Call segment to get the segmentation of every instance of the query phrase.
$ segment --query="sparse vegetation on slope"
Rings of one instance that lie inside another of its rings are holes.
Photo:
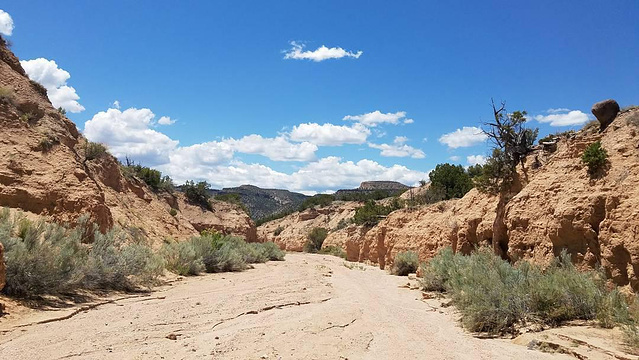
[[[92,160],[100,158],[108,154],[108,151],[105,145],[98,143],[92,142],[88,142],[86,143],[85,152],[85,159],[88,160]]]
[[[182,190],[189,201],[194,204],[201,206],[209,210],[211,209],[211,205],[209,201],[210,196],[209,193],[210,185],[205,181],[203,181],[196,183],[192,181],[186,181],[186,183],[182,186]]]
[[[153,191],[165,191],[172,192],[174,189],[174,185],[172,179],[168,176],[163,176],[159,170],[154,169],[134,163],[127,158],[125,164],[121,164],[122,173],[127,177],[136,177],[146,183]]]
[[[375,225],[384,217],[390,213],[402,207],[402,205],[399,199],[395,198],[393,202],[390,205],[386,206],[379,204],[372,200],[367,201],[364,206],[357,209],[354,216],[352,220],[355,224],[367,226],[371,227]]]
[[[216,200],[225,202],[239,206],[244,212],[249,213],[249,211],[245,205],[243,203],[239,194],[235,193],[221,193],[223,194],[218,194],[213,198]]]
[[[597,141],[586,148],[582,156],[582,162],[587,165],[589,174],[592,176],[601,170],[605,165],[607,161],[608,155],[605,149],[602,147],[601,142]]]
[[[630,307],[617,290],[608,290],[605,284],[605,278],[601,272],[591,271],[582,272],[577,270],[565,252],[546,268],[523,261],[514,266],[497,256],[490,249],[481,249],[468,256],[453,253],[450,248],[446,248],[422,267],[422,284],[426,291],[445,291],[451,296],[453,303],[460,312],[462,325],[470,331],[498,334],[516,331],[517,326],[533,323],[540,323],[556,326],[566,321],[578,319],[587,320],[596,320],[601,326],[608,327],[618,324],[625,326],[628,334],[632,333],[637,320],[631,313]]]

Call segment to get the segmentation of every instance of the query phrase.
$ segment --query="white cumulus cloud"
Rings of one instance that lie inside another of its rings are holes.
[[[236,151],[241,153],[262,155],[274,161],[309,161],[315,159],[315,152],[319,149],[316,145],[309,142],[304,142],[297,144],[289,142],[284,136],[280,136],[273,138],[265,138],[260,135],[252,134],[237,140],[232,138],[223,140],[223,142],[228,144]]]
[[[67,82],[71,76],[68,72],[58,67],[55,61],[42,58],[19,61],[28,75],[30,79],[39,83],[47,89],[48,96],[54,107],[61,107],[66,110],[73,113],[77,113],[86,110],[78,101],[80,98],[73,87],[68,86]]]
[[[155,114],[149,109],[140,109],[132,108],[122,111],[112,108],[94,115],[92,119],[87,121],[84,128],[84,135],[91,141],[107,144],[110,151],[115,157],[122,158],[128,156],[147,165],[163,164],[169,161],[169,154],[177,148],[179,142],[170,138],[166,135],[150,128],[154,125]]]
[[[408,139],[403,136],[397,136],[394,140],[393,144],[379,144],[369,143],[368,146],[375,149],[381,150],[380,155],[386,157],[409,157],[417,159],[425,158],[425,153],[421,150],[410,146],[405,144]]]
[[[343,120],[349,120],[358,122],[364,125],[372,127],[382,124],[386,123],[391,124],[397,124],[401,121],[406,117],[406,111],[401,111],[394,113],[383,113],[378,110],[372,112],[364,114],[358,115],[348,115],[343,118]]]
[[[439,139],[439,142],[446,145],[450,148],[471,147],[482,143],[488,139],[487,135],[483,133],[481,129],[477,127],[463,127],[462,129],[458,129],[453,132],[442,135]]]
[[[284,59],[304,59],[311,60],[315,62],[319,62],[330,59],[337,59],[347,57],[358,59],[363,53],[362,51],[353,52],[347,51],[340,47],[335,47],[329,48],[323,45],[312,52],[308,50],[304,51],[305,45],[294,41],[291,41],[292,48],[285,52]]]
[[[371,133],[369,129],[359,123],[351,127],[345,126],[340,126],[328,123],[322,125],[315,123],[304,123],[293,127],[290,133],[291,140],[296,141],[306,141],[321,146],[337,146],[345,144],[360,144],[365,143],[367,138]]]
[[[578,110],[571,110],[563,108],[558,109],[550,109],[547,111],[548,115],[537,115],[533,118],[537,121],[541,123],[546,123],[552,126],[568,126],[581,125],[589,121],[590,119],[589,115]]]
[[[171,125],[175,123],[176,121],[167,116],[163,116],[158,120],[158,124],[161,125]]]
[[[485,156],[481,155],[469,155],[471,156],[467,156],[467,163],[470,165],[482,165],[486,164],[487,160],[487,159]]]
[[[0,9],[0,34],[7,36],[11,36],[13,32],[14,27],[14,23],[12,17],[8,13],[3,10]]]

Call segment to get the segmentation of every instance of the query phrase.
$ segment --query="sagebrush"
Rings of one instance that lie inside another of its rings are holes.
[[[565,251],[546,268],[524,261],[513,265],[497,256],[489,249],[481,249],[468,256],[453,253],[452,249],[446,248],[422,267],[422,285],[426,291],[445,291],[451,296],[453,303],[460,311],[462,325],[470,331],[498,334],[516,331],[516,326],[531,323],[540,323],[554,326],[570,320],[596,320],[601,326],[610,327],[616,324],[634,326],[635,321],[625,300],[616,290],[608,290],[605,285],[605,276],[600,271],[578,271]]]

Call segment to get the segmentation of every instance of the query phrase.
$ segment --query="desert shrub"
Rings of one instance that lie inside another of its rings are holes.
[[[285,255],[283,251],[276,244],[272,242],[267,242],[263,243],[257,244],[260,245],[264,254],[267,258],[268,260],[273,261],[283,261]]]
[[[497,256],[490,249],[481,249],[468,256],[453,253],[451,249],[445,249],[422,267],[422,284],[425,290],[447,291],[461,314],[462,325],[471,331],[498,333],[513,331],[513,325],[531,322],[556,325],[572,319],[597,320],[601,326],[609,327],[615,323],[634,324],[634,318],[630,315],[627,304],[622,296],[616,291],[607,291],[602,273],[594,271],[579,272],[565,252],[545,269],[524,261],[515,266]]]
[[[45,136],[40,140],[39,145],[39,149],[43,152],[47,152],[51,150],[54,146],[60,143],[59,139],[57,136],[50,134],[45,134]]]
[[[274,236],[278,236],[284,231],[284,227],[280,226],[279,226],[274,230],[273,234]]]
[[[211,210],[211,205],[209,201],[210,195],[209,193],[210,185],[205,181],[198,182],[197,184],[192,181],[186,181],[186,183],[182,186],[182,190],[187,198],[191,203],[199,205],[207,209]]]
[[[88,160],[92,160],[100,158],[108,154],[108,152],[106,146],[102,144],[93,142],[87,142],[85,149],[85,159]]]
[[[460,165],[453,165],[446,163],[444,164],[438,164],[435,169],[429,173],[431,188],[436,187],[443,189],[445,195],[445,199],[460,198],[473,188],[473,182],[465,169]]]
[[[394,259],[393,265],[391,270],[392,274],[400,276],[406,276],[410,273],[415,273],[419,266],[419,261],[418,254],[413,251],[405,251],[397,253]]]
[[[597,141],[586,148],[583,154],[581,159],[583,163],[587,164],[589,174],[594,175],[604,167],[607,161],[608,154],[607,154],[606,150],[602,147],[601,142]]]
[[[164,260],[166,268],[173,273],[184,276],[189,275],[198,275],[206,270],[202,260],[202,257],[197,254],[193,244],[189,242],[170,242],[164,244],[160,251],[160,253]]]
[[[321,254],[327,254],[339,257],[345,259],[346,259],[347,255],[345,251],[340,247],[331,245],[332,246],[327,246],[320,249],[319,252]]]
[[[115,228],[104,234],[96,231],[87,259],[82,269],[83,274],[82,287],[91,289],[135,290],[141,285],[150,286],[164,270],[164,264],[161,258],[152,251],[150,247],[142,242],[129,243],[130,239],[124,231]]]
[[[0,87],[0,103],[4,103],[13,104],[15,97],[14,92],[11,88],[7,87]]]
[[[271,260],[284,260],[284,253],[273,243],[247,243],[241,238],[222,235],[210,232],[198,237],[194,237],[187,241],[177,243],[173,242],[164,245],[162,252],[168,270],[181,275],[196,275],[204,271],[212,273],[232,271],[241,271],[248,268],[248,264],[265,262]]]
[[[132,290],[141,285],[150,285],[163,269],[162,260],[151,252],[149,247],[141,243],[126,243],[126,233],[116,228],[105,234],[96,231],[93,236],[95,241],[89,245],[81,243],[87,233],[95,228],[86,221],[79,221],[80,225],[72,230],[57,224],[30,221],[21,215],[10,217],[8,209],[0,211],[0,240],[5,248],[7,284],[3,291],[9,295],[20,297],[33,297],[45,294],[54,294],[69,293],[79,289],[104,290]]]
[[[352,220],[355,224],[367,226],[373,226],[379,222],[381,218],[385,217],[385,216],[401,207],[399,200],[393,201],[390,205],[386,206],[379,204],[372,200],[368,200],[363,206],[358,208],[355,213]]]
[[[322,245],[328,234],[327,229],[319,227],[315,227],[308,233],[307,237],[307,241],[303,248],[305,252],[315,253],[319,251],[322,247]]]
[[[174,217],[177,216],[178,212],[175,208],[171,208],[169,211],[169,214]]]
[[[0,239],[5,249],[6,273],[6,284],[3,291],[8,295],[20,297],[31,297],[46,294],[56,294],[74,290],[82,279],[82,273],[78,270],[86,256],[86,251],[76,236],[67,236],[67,232],[62,227],[42,222],[33,223],[25,218],[17,216],[12,219],[7,209],[3,209],[1,217],[2,223],[0,233]]]
[[[61,115],[65,116],[66,114],[66,110],[64,108],[60,107],[57,110]]]

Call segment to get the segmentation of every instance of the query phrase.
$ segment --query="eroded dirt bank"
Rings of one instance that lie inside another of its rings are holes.
[[[36,324],[44,320],[63,317],[74,312],[77,308],[54,311],[32,311],[27,314],[15,313],[0,319],[0,358],[7,359],[301,359],[525,359],[572,358],[566,355],[548,354],[526,348],[529,340],[517,343],[504,339],[478,339],[464,332],[455,321],[452,308],[438,308],[439,302],[434,300],[424,301],[420,291],[404,288],[408,278],[391,276],[377,268],[355,263],[348,268],[343,260],[328,255],[288,254],[285,262],[271,262],[241,273],[212,274],[178,281],[146,296],[129,297],[78,313],[69,319]]]

